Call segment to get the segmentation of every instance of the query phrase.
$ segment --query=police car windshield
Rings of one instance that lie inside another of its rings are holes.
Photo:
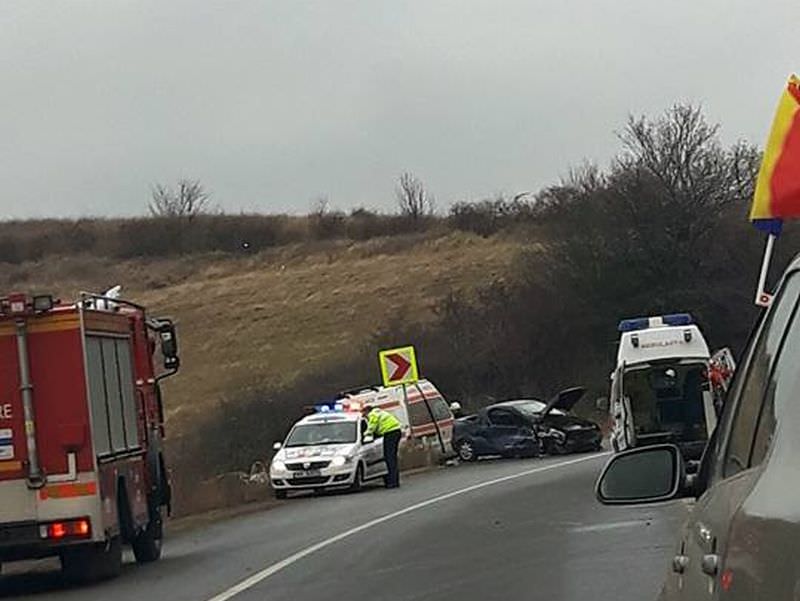
[[[302,424],[295,427],[287,438],[285,446],[289,447],[310,446],[328,444],[344,444],[357,442],[357,423],[352,421],[346,422],[326,422],[307,424]]]

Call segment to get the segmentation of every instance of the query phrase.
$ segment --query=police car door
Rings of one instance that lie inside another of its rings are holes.
[[[383,439],[376,436],[372,442],[363,442],[363,437],[366,430],[367,424],[366,420],[362,419],[360,424],[362,440],[362,455],[365,466],[365,478],[369,479],[385,473],[386,467],[383,457]]]

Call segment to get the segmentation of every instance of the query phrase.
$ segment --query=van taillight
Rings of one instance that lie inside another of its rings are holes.
[[[88,538],[91,534],[91,525],[88,518],[79,518],[81,519],[58,521],[40,525],[40,536],[43,539],[56,540],[67,538]]]

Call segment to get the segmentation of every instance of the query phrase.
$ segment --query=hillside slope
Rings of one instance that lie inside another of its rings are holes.
[[[307,374],[320,372],[345,363],[366,346],[377,329],[398,320],[408,323],[421,323],[432,319],[434,304],[452,289],[470,289],[505,272],[516,245],[461,235],[452,235],[435,239],[406,238],[332,247],[303,256],[269,257],[240,268],[209,266],[201,277],[141,294],[143,303],[175,317],[179,324],[184,367],[180,376],[168,384],[168,416],[181,430],[194,413],[206,411],[220,399],[234,399],[253,390],[273,390],[291,387]]]
[[[171,315],[178,323],[182,368],[180,374],[165,383],[165,402],[171,432],[175,435],[190,433],[197,417],[217,409],[222,401],[234,402],[249,393],[294,388],[307,375],[321,373],[372,353],[372,336],[394,323],[421,324],[433,319],[433,306],[451,290],[470,290],[507,273],[519,243],[499,238],[486,238],[460,233],[382,237],[363,242],[334,241],[285,246],[253,255],[201,255],[174,259],[117,261],[98,257],[78,256],[15,267],[4,272],[4,288],[55,292],[72,299],[80,289],[99,290],[121,282],[126,297],[150,307],[155,315]],[[319,395],[335,391],[319,390]]]

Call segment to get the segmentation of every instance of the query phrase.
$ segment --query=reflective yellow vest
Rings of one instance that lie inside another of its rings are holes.
[[[366,434],[373,434],[379,436],[383,436],[387,433],[402,429],[402,424],[392,413],[376,408],[368,414],[367,420],[368,422]]]

